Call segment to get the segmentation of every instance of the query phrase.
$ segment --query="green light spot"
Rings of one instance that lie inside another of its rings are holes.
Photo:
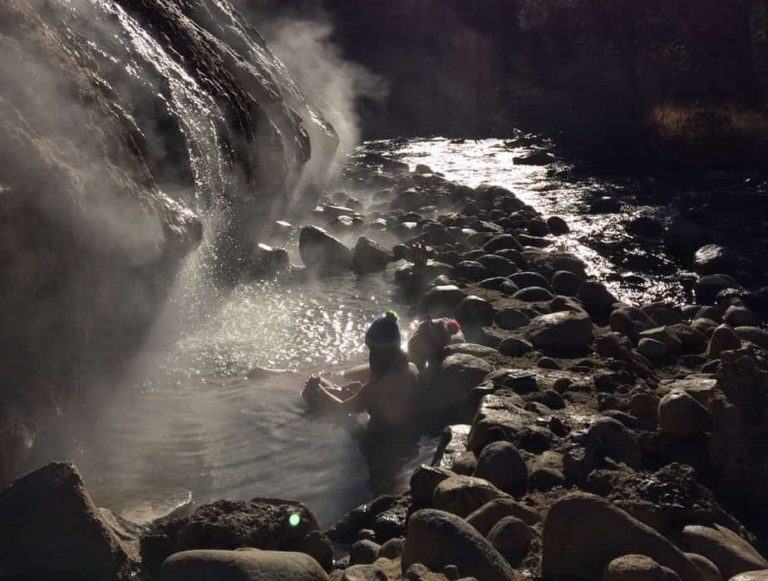
[[[299,526],[301,522],[301,517],[298,513],[294,513],[292,514],[291,514],[288,521],[290,526],[295,527]]]

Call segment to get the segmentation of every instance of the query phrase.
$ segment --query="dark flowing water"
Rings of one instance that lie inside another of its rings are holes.
[[[360,279],[352,275],[316,282],[246,283],[221,296],[206,283],[204,251],[190,256],[165,316],[159,322],[156,337],[122,386],[106,386],[98,393],[105,394],[73,431],[76,446],[67,450],[80,467],[98,502],[142,522],[165,512],[192,496],[198,501],[227,497],[247,499],[258,495],[300,499],[308,503],[324,524],[369,499],[367,465],[352,435],[349,422],[322,421],[308,416],[299,395],[304,378],[313,370],[332,370],[364,360],[363,335],[373,316],[392,306],[391,284],[379,275]],[[592,215],[583,212],[591,192],[604,190],[611,185],[588,180],[577,182],[556,179],[547,168],[515,165],[512,158],[528,151],[500,140],[453,142],[443,139],[369,143],[362,151],[383,151],[413,165],[423,162],[448,178],[473,187],[486,181],[507,187],[546,216],[557,214],[568,220],[573,233],[557,240],[557,248],[574,252],[621,297],[630,300],[683,299],[677,265],[653,248],[631,241],[621,223],[636,215],[652,215],[667,220],[669,212],[659,207],[625,204],[617,213]],[[247,379],[245,372],[254,364],[302,369],[299,374],[256,381]],[[424,438],[419,455],[403,471],[431,458],[436,441]],[[598,251],[601,244],[614,247],[612,253]]]

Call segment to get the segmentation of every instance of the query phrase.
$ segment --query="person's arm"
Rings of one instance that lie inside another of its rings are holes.
[[[317,376],[313,376],[307,382],[303,391],[302,396],[313,410],[324,412],[354,413],[363,411],[366,407],[367,399],[368,385],[363,385],[357,382],[339,389],[333,387],[325,380]]]

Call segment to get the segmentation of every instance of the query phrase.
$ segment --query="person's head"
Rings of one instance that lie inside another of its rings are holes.
[[[401,348],[401,337],[397,314],[391,310],[376,318],[367,331],[365,341],[370,351],[370,363],[372,376],[379,376],[390,370],[393,365],[402,365],[403,361],[407,364],[407,359]]]

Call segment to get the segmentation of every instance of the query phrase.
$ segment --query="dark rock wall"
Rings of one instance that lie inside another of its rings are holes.
[[[182,260],[201,240],[206,215],[214,209],[229,208],[229,216],[262,216],[283,208],[307,176],[301,176],[314,149],[322,159],[314,167],[327,166],[338,141],[332,128],[315,112],[255,31],[222,0],[32,0],[8,0],[0,3],[0,384],[0,483],[17,469],[18,450],[31,442],[40,419],[65,408],[72,394],[96,377],[113,372],[128,360],[158,312]]]

